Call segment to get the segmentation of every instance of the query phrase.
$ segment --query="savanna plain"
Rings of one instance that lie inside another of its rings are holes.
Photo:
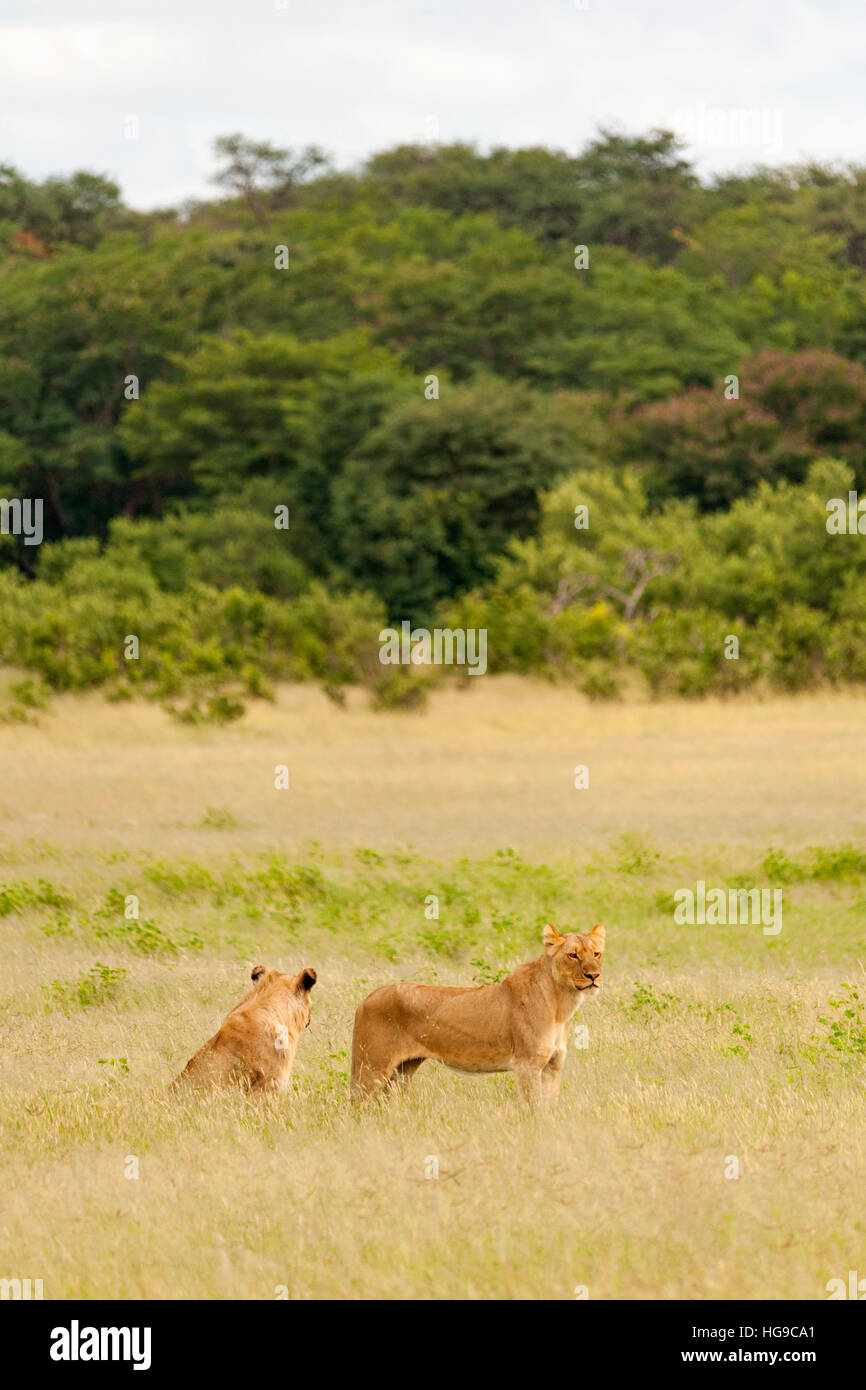
[[[866,698],[861,694],[596,704],[566,688],[506,675],[437,688],[425,712],[374,712],[359,691],[340,709],[310,686],[285,686],[228,728],[184,727],[153,703],[110,704],[97,696],[60,697],[28,722],[0,723],[0,919],[4,969],[0,991],[1,1277],[42,1279],[45,1298],[826,1299],[828,1281],[866,1267]],[[488,983],[539,952],[545,922],[564,930],[608,929],[602,997],[577,1014],[557,1111],[524,1114],[511,1077],[465,1078],[428,1062],[404,1097],[356,1111],[348,1098],[348,1057],[354,1008],[377,985],[399,978],[446,984]],[[167,1085],[243,994],[254,963],[317,970],[312,1027],[300,1038],[291,1093],[268,1105],[234,1094],[171,1100]],[[701,880],[709,887],[782,889],[782,931],[768,936],[760,924],[678,925],[673,894]],[[588,768],[589,787],[575,787],[576,767]],[[288,788],[275,787],[278,766],[288,767]]]

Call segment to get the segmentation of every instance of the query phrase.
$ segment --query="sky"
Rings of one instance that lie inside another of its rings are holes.
[[[341,169],[354,167],[371,153],[406,142],[474,141],[483,149],[541,144],[575,153],[604,125],[635,134],[660,126],[677,130],[701,173],[814,159],[866,162],[866,11],[863,0],[727,0],[713,6],[698,0],[427,0],[70,0],[0,0],[0,158],[34,179],[86,169],[114,177],[131,206],[146,209],[214,195],[212,143],[216,136],[237,131],[282,147],[323,146]]]

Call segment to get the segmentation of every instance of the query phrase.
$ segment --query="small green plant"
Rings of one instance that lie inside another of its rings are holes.
[[[427,684],[416,676],[408,674],[398,669],[389,668],[388,673],[380,676],[371,683],[371,702],[374,709],[383,711],[387,710],[420,711],[424,709],[428,700]]]
[[[617,700],[621,694],[621,678],[615,667],[600,660],[587,661],[584,667],[580,684],[581,691],[592,701]]]
[[[63,936],[75,936],[75,931],[70,913],[59,909],[52,920],[41,925],[40,930],[46,937]]]
[[[814,847],[810,852],[812,860],[810,868],[810,877],[816,880],[825,881],[855,879],[866,876],[866,852],[853,846],[841,846],[837,848]]]
[[[161,952],[171,955],[177,955],[182,950],[201,950],[204,943],[196,933],[185,931],[179,939],[173,940],[152,921],[135,919],[128,921],[124,919],[114,927],[110,927],[98,933],[125,945],[138,954],[151,955]]]
[[[354,856],[359,862],[376,867],[384,867],[386,862],[383,856],[378,852],[370,848],[358,847],[353,850]]]
[[[34,712],[45,709],[48,704],[48,693],[42,682],[27,679],[11,684],[9,688],[11,702],[0,710],[0,723],[35,723]]]
[[[397,962],[400,957],[400,950],[396,942],[387,936],[383,936],[374,941],[373,946],[375,953],[391,963]]]
[[[251,886],[255,886],[274,896],[280,903],[322,902],[328,898],[328,888],[321,872],[315,867],[290,864],[280,856],[275,854],[270,857],[264,869],[252,875],[240,878],[235,885],[238,891],[234,895],[248,899]]]
[[[815,846],[809,848],[799,860],[791,857],[782,851],[770,847],[762,862],[762,867],[767,877],[773,882],[794,883],[809,880],[822,882],[856,880],[866,876],[866,852],[852,845],[844,845],[835,847]]]
[[[119,889],[113,888],[107,892],[105,903],[93,914],[92,919],[82,918],[79,925],[85,934],[101,939],[107,939],[125,946],[140,955],[153,955],[161,952],[171,955],[178,955],[181,950],[197,950],[203,947],[202,939],[194,932],[186,931],[176,939],[171,939],[152,919],[126,918],[125,911],[126,899]]]
[[[858,990],[850,982],[841,982],[839,997],[829,997],[829,1012],[818,1017],[817,1021],[823,1031],[816,1031],[800,1051],[815,1063],[820,1057],[837,1059],[842,1066],[849,1066],[866,1057],[866,1024]]]
[[[731,1031],[734,1041],[723,1047],[722,1051],[732,1055],[746,1056],[747,1048],[753,1041],[750,1025],[740,1019],[733,1004],[728,1003],[724,1007],[734,1013],[735,1017]]]
[[[217,883],[210,871],[193,860],[170,863],[164,860],[159,860],[144,866],[143,873],[145,878],[169,896],[187,896],[196,897],[203,892],[217,893]],[[122,895],[118,894],[122,911]]]
[[[27,724],[36,722],[30,711],[26,708],[14,702],[0,710],[0,723],[7,724]]]
[[[646,836],[632,832],[627,832],[618,839],[619,861],[617,866],[620,872],[635,875],[646,874],[655,866],[661,856]]]
[[[200,828],[224,831],[238,828],[239,822],[232,812],[225,808],[219,807],[207,807],[204,815],[200,823]]]
[[[40,879],[34,885],[24,880],[11,883],[0,888],[0,918],[14,913],[19,914],[27,908],[45,906],[63,909],[70,905],[69,899],[55,888],[48,880]]]
[[[115,1058],[111,1058],[102,1058],[98,1059],[99,1065],[103,1065],[112,1068],[117,1075],[129,1076],[129,1067],[127,1057]]]
[[[472,943],[471,939],[467,939],[466,934],[458,928],[436,925],[431,925],[422,929],[418,934],[418,938],[423,947],[435,955],[452,959],[458,959],[463,953],[465,948]]]
[[[118,684],[106,687],[105,694],[105,699],[112,703],[130,702],[135,698],[133,691],[129,686]]]
[[[49,699],[49,692],[40,680],[24,679],[24,680],[12,683],[9,688],[10,694],[18,704],[28,709],[46,709]]]
[[[205,716],[200,707],[197,700],[191,699],[188,703],[179,707],[167,701],[165,707],[172,718],[183,724],[197,726],[205,723]]]
[[[668,992],[662,992],[657,995],[652,985],[648,983],[637,982],[633,991],[631,1002],[625,1004],[626,1010],[636,1017],[646,1019],[655,1014],[660,1016],[673,1005],[679,1003],[678,996]]]
[[[210,722],[222,724],[238,720],[245,714],[246,708],[242,701],[225,694],[215,694],[208,699],[206,710],[206,719]]]
[[[514,916],[501,910],[494,905],[491,910],[490,929],[500,935],[504,935],[518,930],[521,925]]]
[[[320,1061],[319,1066],[324,1075],[319,1081],[317,1089],[325,1093],[330,1092],[343,1093],[349,1081],[349,1074],[346,1048],[329,1054],[326,1060]]]
[[[808,876],[805,869],[790,858],[786,852],[771,847],[767,852],[762,862],[762,869],[765,875],[772,883],[791,883],[801,881]]]
[[[49,1009],[56,1007],[65,1013],[74,1007],[84,1008],[101,1005],[114,998],[127,973],[124,968],[110,967],[98,962],[93,967],[80,973],[73,981],[55,979],[42,987],[48,998]]]
[[[275,697],[273,688],[261,669],[253,663],[249,663],[241,670],[240,677],[246,691],[250,696],[272,702]]]
[[[470,964],[476,968],[473,977],[473,982],[477,985],[487,985],[499,983],[509,972],[506,967],[498,970],[492,967],[484,960],[480,958],[471,958]]]
[[[475,902],[468,902],[464,904],[462,918],[464,928],[468,930],[477,926],[481,920],[481,914],[480,909]]]

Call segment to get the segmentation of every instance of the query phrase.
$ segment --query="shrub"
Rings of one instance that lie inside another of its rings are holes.
[[[41,987],[46,994],[49,1009],[58,1008],[65,1013],[74,1007],[84,1008],[98,1006],[114,998],[127,973],[124,969],[111,967],[98,962],[88,970],[80,972],[71,982],[56,979]]]

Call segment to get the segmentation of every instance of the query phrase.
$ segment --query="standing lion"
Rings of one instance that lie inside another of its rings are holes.
[[[544,952],[539,958],[519,966],[498,983],[478,987],[452,988],[405,982],[387,985],[369,994],[356,1011],[352,1059],[352,1091],[358,1097],[400,1083],[407,1085],[423,1060],[434,1059],[457,1071],[477,1074],[512,1071],[516,1076],[522,1097],[530,1105],[557,1100],[566,1053],[568,1024],[579,1005],[600,994],[605,928],[597,924],[589,933],[560,933],[549,923],[543,930]]]

